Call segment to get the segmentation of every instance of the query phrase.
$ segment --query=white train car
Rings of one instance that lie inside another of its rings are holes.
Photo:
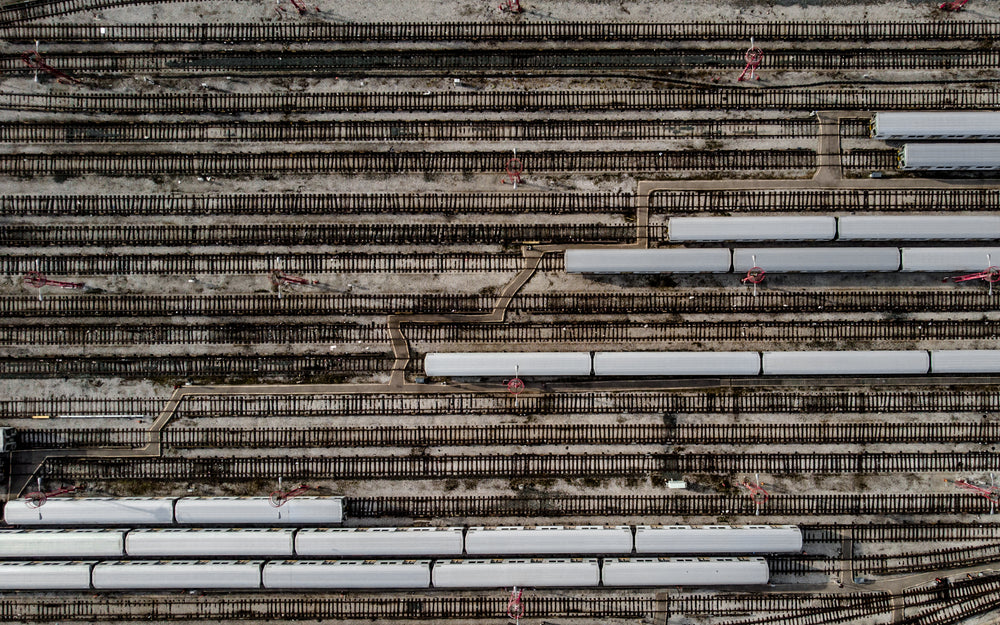
[[[879,351],[812,351],[790,352],[764,352],[762,360],[764,375],[891,375],[928,374],[930,367],[929,353],[924,350],[881,350]]]
[[[927,247],[923,248],[902,248],[902,272],[976,272],[985,270],[991,266],[1000,266],[1000,247]]]
[[[514,586],[525,587],[597,587],[600,582],[600,567],[596,558],[568,559],[534,558],[530,559],[493,559],[441,560],[435,562],[432,572],[433,585],[437,588],[509,588]]]
[[[807,248],[739,248],[733,250],[733,262],[735,271],[739,273],[746,272],[755,267],[760,267],[769,272],[804,272],[891,272],[898,271],[900,266],[900,256],[899,249],[894,247],[862,247],[854,248],[832,247],[811,247]]]
[[[94,563],[70,561],[51,561],[49,562],[0,562],[0,591],[59,590],[87,590],[91,588],[91,568]]]
[[[253,528],[231,529],[199,529],[163,528],[159,529],[139,529],[130,531],[126,538],[126,550],[129,556],[162,557],[236,557],[240,558],[255,557],[291,557],[294,553],[294,529],[259,529]]]
[[[430,584],[430,560],[371,560],[367,561],[337,560],[333,561],[270,561],[263,568],[263,587],[270,589],[405,589],[428,588]]]
[[[602,578],[605,587],[685,586],[709,586],[764,585],[769,581],[769,570],[765,558],[734,558],[609,558],[604,560]]]
[[[983,373],[1000,373],[1000,350],[931,350],[931,373],[937,374],[970,373],[976,374]]]
[[[727,249],[696,249],[570,249],[565,252],[565,267],[567,273],[615,274],[626,273],[728,273],[731,269],[731,252]]]
[[[175,508],[175,516],[177,524],[196,525],[322,525],[337,524],[343,522],[343,502],[341,497],[317,497],[296,497],[289,499],[281,506],[273,506],[268,497],[185,497],[177,500]]]
[[[628,554],[632,552],[633,538],[630,526],[577,526],[573,527],[553,526],[529,527],[507,526],[503,527],[470,527],[466,533],[465,550],[468,555],[506,555],[559,554],[563,555],[578,554]]]
[[[593,357],[594,373],[598,376],[751,376],[760,374],[761,365],[759,352],[597,352]]]
[[[1000,112],[984,111],[922,111],[920,112],[879,112],[874,115],[872,126],[872,138],[885,141],[898,140],[953,139],[1000,139]]]
[[[425,356],[424,366],[426,375],[434,377],[494,377],[505,376],[514,377],[516,373],[521,376],[588,376],[591,372],[591,358],[589,352],[528,352],[510,353],[488,352],[476,352],[472,353],[430,353]]]
[[[637,526],[635,534],[635,553],[640,554],[733,554],[800,553],[803,545],[802,534],[798,527],[789,525],[775,526],[658,526]]]
[[[0,558],[13,558],[29,560],[44,558],[78,559],[83,558],[118,557],[124,556],[125,530],[77,529],[37,529],[35,530],[0,530]]]
[[[728,241],[832,241],[836,238],[837,226],[835,217],[809,216],[769,216],[767,217],[675,217],[669,219],[669,239],[674,242],[697,241],[711,242]]]
[[[460,556],[463,552],[463,529],[459,527],[388,527],[384,528],[342,528],[302,529],[297,533],[295,546],[298,556],[335,557],[360,556]]]
[[[879,240],[984,240],[1000,239],[1000,216],[980,215],[934,216],[907,215],[905,216],[846,216],[838,218],[838,239],[844,241]]]
[[[168,525],[173,523],[173,499],[169,498],[81,498],[71,499],[51,498],[40,507],[30,507],[26,498],[9,501],[4,508],[4,519],[7,524],[16,526],[59,525],[73,526],[108,525],[126,526],[131,525]]]
[[[956,142],[952,143],[905,143],[899,153],[899,167],[903,170],[951,171],[986,171],[1000,169],[1000,143],[981,143]]]
[[[260,589],[262,561],[179,561],[126,561],[100,562],[93,567],[93,588],[107,590],[142,590],[195,589],[202,590],[219,589],[223,590]]]

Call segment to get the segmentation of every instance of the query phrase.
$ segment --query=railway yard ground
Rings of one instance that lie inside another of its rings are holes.
[[[521,0],[521,13],[498,10],[497,0],[136,2],[125,0],[27,0],[0,3],[0,427],[17,430],[16,449],[0,456],[6,501],[75,487],[70,497],[264,497],[305,483],[308,495],[343,497],[345,527],[797,525],[803,538],[802,552],[767,555],[770,583],[745,586],[527,587],[520,621],[531,625],[984,624],[1000,620],[1000,488],[1000,371],[934,372],[938,350],[998,350],[1000,260],[986,256],[978,278],[955,282],[956,272],[907,271],[906,247],[982,248],[1000,236],[943,241],[690,242],[691,248],[896,248],[902,271],[808,272],[725,272],[591,274],[567,272],[566,249],[648,250],[679,247],[669,223],[679,217],[1000,216],[1000,173],[902,172],[896,143],[872,139],[869,128],[877,111],[1000,111],[1000,5],[977,0],[951,13],[926,0],[759,2]],[[511,589],[178,591],[0,591],[3,623],[164,622],[484,623],[510,621]],[[925,374],[558,376],[513,371],[501,376],[428,376],[427,354],[463,352],[884,352],[930,353]],[[752,45],[764,54],[751,80],[737,81]]]

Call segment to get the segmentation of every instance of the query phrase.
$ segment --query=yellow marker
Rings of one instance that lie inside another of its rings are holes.
[[[48,415],[34,415],[30,418],[35,419],[48,419],[51,417]]]

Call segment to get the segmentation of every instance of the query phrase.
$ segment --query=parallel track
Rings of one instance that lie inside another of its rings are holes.
[[[0,126],[0,142],[24,144],[37,143],[90,144],[205,142],[226,143],[262,142],[267,143],[464,141],[644,141],[651,140],[777,138],[788,139],[816,136],[818,128],[815,119],[753,120],[609,120],[605,118],[581,120],[460,120],[320,121],[298,120],[291,121],[161,122],[25,122]]]
[[[980,320],[891,320],[781,321],[754,319],[745,321],[714,320],[704,321],[648,322],[595,321],[591,322],[566,322],[562,321],[496,324],[468,323],[442,324],[405,324],[403,333],[411,343],[434,343],[571,344],[716,341],[748,343],[756,341],[772,342],[887,341],[989,340],[1000,338],[1000,328]],[[119,323],[20,325],[0,324],[0,345],[11,346],[211,345],[318,344],[358,343],[388,344],[391,339],[387,325],[380,321],[364,323],[344,322],[308,323],[254,322],[239,321],[202,324],[147,324],[127,325]]]
[[[250,23],[196,24],[111,24],[100,26],[88,24],[35,24],[5,28],[4,40],[30,42],[39,39],[54,43],[107,41],[144,43],[153,42],[223,43],[292,42],[380,42],[493,41],[498,42],[593,41],[744,41],[751,37],[771,41],[955,41],[993,40],[1000,37],[1000,23],[982,21],[893,22],[773,22],[616,23],[574,22],[535,23],[469,22],[335,23],[259,24]],[[31,5],[37,10],[71,3],[64,2],[22,2],[8,5],[0,14],[0,23],[10,22],[20,9]],[[70,0],[73,4],[95,8],[113,4],[108,0]],[[123,1],[114,4],[140,4]]]
[[[516,414],[542,414],[563,415],[586,414],[612,415],[631,414],[829,414],[982,413],[1000,412],[1000,392],[994,387],[968,387],[956,381],[903,390],[874,386],[864,391],[824,387],[813,379],[802,379],[801,384],[809,389],[808,393],[761,388],[759,379],[746,389],[733,386],[701,392],[655,391],[593,391],[576,393],[522,394],[515,403],[502,388],[496,392],[427,394],[377,393],[287,395],[279,394],[243,395],[198,395],[183,398],[176,411],[177,418],[201,419],[220,416],[246,418],[272,417],[277,418],[359,416],[416,416],[461,415],[482,417]],[[85,414],[159,414],[166,401],[157,399],[124,399],[44,398],[40,399],[0,399],[0,416],[7,418],[26,418],[36,415]],[[338,359],[313,358],[277,359],[273,367],[268,359],[253,359],[233,372],[249,374],[256,365],[265,373],[275,373],[282,366],[310,371]],[[238,361],[215,358],[205,360],[201,367],[220,361],[209,370],[225,374],[225,366],[235,366]],[[141,372],[144,361],[124,360],[123,370]],[[147,364],[154,373],[171,361],[154,359]],[[88,369],[82,362],[62,363],[64,368]],[[376,356],[370,362],[357,364],[356,370],[380,364]],[[100,365],[106,361],[89,361]]]
[[[169,152],[117,153],[96,152],[0,155],[0,175],[24,177],[97,175],[121,176],[185,175],[190,176],[242,176],[287,174],[370,174],[431,173],[502,174],[512,154],[508,151],[483,152],[431,151],[386,151],[316,151],[249,153],[239,152],[173,153]],[[519,152],[526,173],[611,172],[617,174],[680,171],[811,169],[816,166],[816,154],[811,149],[775,150],[577,151],[563,150]],[[853,166],[883,169],[895,166],[896,152],[892,150],[869,150],[851,157]]]
[[[465,111],[474,112],[572,111],[579,112],[687,110],[789,110],[798,111],[831,110],[922,110],[939,108],[981,110],[1000,110],[1000,91],[954,88],[927,90],[759,89],[707,86],[703,87],[651,90],[476,91],[460,92],[380,92],[358,93],[332,92],[306,93],[129,93],[44,94],[10,93],[0,94],[0,109],[26,111],[132,115],[171,114],[200,115],[226,113],[357,113],[377,111],[396,111],[401,113]]]
[[[164,447],[189,449],[242,448],[265,449],[360,447],[424,447],[518,445],[673,445],[695,446],[716,445],[789,445],[959,444],[990,445],[1000,443],[1000,422],[960,423],[817,423],[777,424],[769,423],[664,425],[660,424],[571,424],[549,425],[527,424],[440,426],[312,426],[307,428],[271,427],[238,428],[234,427],[183,427],[166,429],[159,434]],[[18,447],[29,449],[76,449],[102,447],[142,447],[148,443],[147,431],[134,428],[69,428],[47,427],[43,429],[20,429]]]
[[[677,290],[637,293],[628,292],[588,293],[557,292],[520,294],[514,298],[508,310],[512,312],[535,314],[608,314],[819,313],[852,313],[985,312],[1000,310],[1000,299],[989,296],[988,291],[925,289],[914,289],[894,291],[811,290],[807,292],[767,291],[754,294],[744,291]],[[378,315],[400,313],[480,313],[492,310],[496,302],[495,295],[414,293],[406,294],[316,293],[303,290],[279,299],[272,294],[102,294],[67,295],[47,293],[41,301],[34,295],[0,295],[0,314],[19,319],[38,317],[72,318],[110,315],[118,319],[183,316],[328,316],[332,310],[344,315]]]
[[[531,241],[569,244],[583,241],[594,242],[634,243],[637,232],[635,224],[471,223],[386,223],[347,224],[325,223],[224,224],[192,225],[130,225],[112,224],[54,225],[0,224],[0,247],[67,246],[119,246],[124,243],[132,247],[305,245],[314,246],[439,245],[508,245]],[[666,238],[667,226],[650,226],[649,235],[655,242]]]
[[[20,195],[6,194],[0,197],[0,212],[9,216],[116,216],[181,215],[200,216],[223,215],[308,215],[355,214],[383,215],[389,213],[453,213],[518,214],[531,212],[559,214],[584,214],[635,213],[635,196],[630,193],[568,193],[516,192],[438,193],[315,193],[184,194]]]
[[[197,275],[210,274],[239,275],[258,274],[266,276],[279,265],[284,272],[298,274],[363,273],[515,272],[524,268],[524,257],[520,254],[502,252],[382,253],[275,253],[214,254],[113,254],[60,256],[52,255],[7,255],[0,258],[0,274],[19,275],[38,270],[49,275],[93,276],[130,274],[137,275]],[[544,271],[560,270],[563,266],[562,258],[556,255],[547,255],[541,259],[540,269]]]
[[[1000,470],[1000,456],[989,452],[863,452],[859,453],[759,453],[737,454],[695,453],[671,454],[504,454],[393,456],[311,457],[97,458],[48,458],[41,469],[42,476],[63,481],[137,479],[177,481],[192,480],[223,481],[284,478],[322,480],[532,479],[643,477],[667,474],[701,474],[724,475],[763,473],[770,475],[840,475],[847,474],[876,475],[880,474],[971,471],[976,472]]]
[[[837,212],[908,212],[918,211],[939,212],[1000,211],[1000,189],[990,188],[917,189],[778,190],[734,190],[654,191],[649,198],[650,210],[659,213],[721,213],[814,212],[832,213]]]
[[[312,50],[294,49],[243,51],[239,50],[173,51],[54,51],[45,55],[47,63],[78,78],[139,73],[175,77],[218,75],[263,76],[312,75],[316,72],[335,73],[342,77],[389,75],[468,76],[521,76],[541,72],[548,76],[599,75],[603,73],[702,70],[730,70],[745,66],[744,51],[732,48],[652,48],[564,49],[410,49]],[[763,67],[770,71],[937,71],[987,70],[1000,68],[1000,51],[983,48],[872,49],[866,46],[829,50],[808,50],[769,48]],[[30,73],[18,54],[0,54],[0,71],[18,74]]]

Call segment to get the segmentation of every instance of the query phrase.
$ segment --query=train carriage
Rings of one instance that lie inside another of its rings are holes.
[[[924,350],[881,350],[877,351],[815,351],[785,352],[764,352],[762,358],[763,375],[893,375],[928,374],[930,367],[929,353]]]
[[[82,526],[97,525],[168,525],[174,522],[173,499],[169,498],[98,498],[50,499],[41,506],[33,507],[26,498],[9,501],[4,508],[4,519],[7,524],[17,526],[50,525]]]
[[[534,558],[530,559],[485,559],[443,560],[435,562],[432,572],[433,586],[439,588],[509,588],[514,586],[533,587],[597,587],[600,582],[600,570],[597,558],[554,559],[550,558]]]
[[[175,517],[178,524],[193,525],[320,525],[337,524],[343,522],[343,503],[340,497],[315,497],[301,496],[289,499],[279,506],[274,506],[268,497],[187,497],[176,500]]]
[[[470,527],[467,532],[465,544],[466,553],[473,555],[593,554],[598,555],[631,553],[633,545],[633,536],[630,526],[583,526],[571,527],[555,526],[527,527],[514,526],[510,527]]]
[[[969,374],[1000,373],[1000,350],[932,350],[931,355],[931,372],[935,374]]]
[[[111,557],[122,557],[125,552],[125,530],[75,529],[34,529],[32,530],[0,530],[0,558],[38,559],[43,558],[60,558],[65,559]]]
[[[1000,239],[1000,216],[978,215],[938,216],[907,215],[905,216],[846,216],[838,218],[838,239],[842,241],[883,240],[983,240]]]
[[[591,375],[591,358],[589,352],[522,352],[518,353],[486,352],[472,353],[430,353],[425,356],[424,365],[426,375],[430,376],[473,377],[529,375],[538,376]]]
[[[763,585],[769,582],[769,569],[765,558],[735,558],[609,558],[604,560],[602,572],[603,585],[610,587],[666,586],[708,586]]]
[[[804,543],[801,532],[797,526],[668,526],[657,525],[653,526],[637,526],[635,534],[635,552],[639,554],[728,554],[799,553]]]
[[[598,376],[702,376],[759,375],[761,367],[759,352],[597,352],[594,356],[594,373]]]
[[[879,112],[874,115],[871,128],[871,138],[885,141],[951,139],[1000,139],[1000,112],[988,111],[903,111],[899,112]]]
[[[764,217],[671,217],[668,223],[670,241],[678,242],[769,241],[783,240],[788,241],[832,241],[836,236],[837,226],[835,217],[811,216],[766,216]]]
[[[733,250],[733,265],[736,272],[746,272],[755,267],[760,267],[769,272],[894,272],[900,269],[900,256],[899,249],[894,247],[872,247],[850,248],[826,247],[809,247],[807,248],[738,248]]]
[[[31,562],[0,562],[0,590],[7,591],[50,590],[86,590],[91,588],[91,569],[94,563],[69,561]]]
[[[176,560],[172,561],[128,561],[100,562],[94,566],[92,580],[94,589],[119,590],[194,589],[247,590],[261,588],[261,561],[196,561]]]
[[[404,589],[426,588],[430,586],[430,560],[369,560],[365,561],[351,560],[281,561],[268,562],[263,569],[263,587],[270,589]]]
[[[380,527],[376,528],[320,528],[299,530],[296,536],[296,553],[301,556],[336,557],[359,556],[460,556],[463,552],[463,529],[459,527],[440,528],[436,527]]]
[[[988,171],[1000,169],[1000,143],[905,143],[899,152],[899,167],[903,170],[951,171]]]
[[[731,252],[727,249],[616,249],[570,249],[565,252],[565,269],[567,273],[618,274],[623,273],[726,273],[731,271]]]
[[[294,529],[219,528],[199,529],[173,528],[139,529],[130,531],[126,538],[126,551],[131,556],[170,557],[289,557],[294,555]]]
[[[991,266],[1000,265],[1000,247],[926,247],[922,248],[901,248],[902,272],[974,272],[983,271]]]

